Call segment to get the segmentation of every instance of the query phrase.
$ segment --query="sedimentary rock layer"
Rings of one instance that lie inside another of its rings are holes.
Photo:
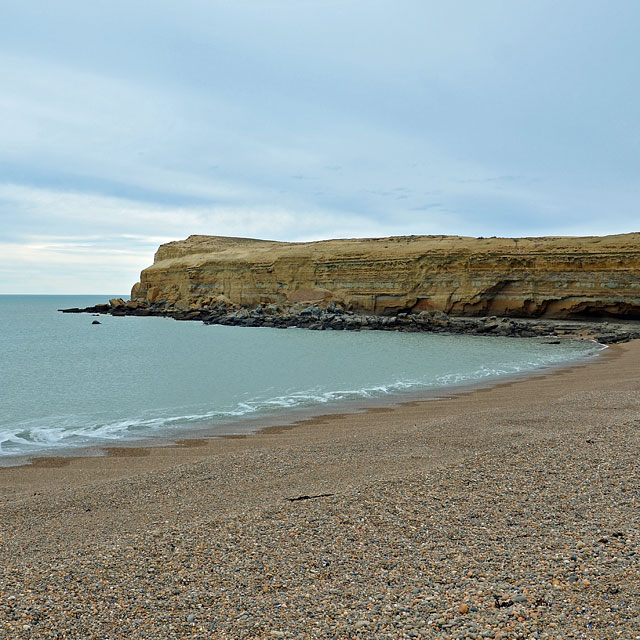
[[[183,310],[205,309],[223,300],[238,306],[252,308],[262,304],[290,305],[301,302],[324,305],[333,302],[355,312],[378,315],[394,315],[401,312],[441,311],[454,316],[487,316],[563,318],[605,316],[640,318],[640,233],[599,237],[479,238],[452,236],[414,236],[293,243],[212,236],[191,236],[185,240],[169,243],[159,247],[153,265],[143,271],[132,291],[132,302],[168,306]]]

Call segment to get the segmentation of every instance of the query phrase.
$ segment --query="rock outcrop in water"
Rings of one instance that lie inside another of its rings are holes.
[[[142,272],[140,282],[133,287],[131,301],[140,305],[161,305],[185,311],[206,309],[222,302],[247,308],[273,304],[285,307],[297,303],[334,304],[353,312],[379,316],[438,311],[451,316],[477,317],[482,316],[564,318],[604,317],[640,318],[640,233],[600,237],[474,238],[451,236],[418,236],[291,243],[211,236],[191,236],[185,240],[162,245],[156,253],[154,264]]]

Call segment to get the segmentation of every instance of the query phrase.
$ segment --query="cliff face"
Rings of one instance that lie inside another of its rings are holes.
[[[327,304],[333,301],[355,312],[382,315],[435,310],[458,316],[496,316],[558,318],[608,316],[640,318],[640,233],[600,237],[478,238],[451,236],[418,236],[291,243],[212,236],[194,236],[159,247],[153,265],[143,271],[132,291],[133,302],[172,305],[180,309],[204,309],[222,299],[246,308],[271,303],[286,306],[296,302]]]

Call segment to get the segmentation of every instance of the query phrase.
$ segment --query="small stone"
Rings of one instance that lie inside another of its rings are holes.
[[[458,610],[460,614],[465,614],[469,611],[469,607],[466,603],[462,603],[464,604],[461,604]]]
[[[364,620],[358,620],[355,624],[355,628],[357,629],[362,628],[368,625],[368,621]]]

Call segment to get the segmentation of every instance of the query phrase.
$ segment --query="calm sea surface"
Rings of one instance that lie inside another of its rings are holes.
[[[591,355],[601,347],[592,343],[568,342],[554,346],[540,340],[375,332],[353,332],[211,326],[167,319],[99,316],[100,325],[92,325],[93,316],[61,314],[57,309],[103,303],[109,296],[0,296],[0,463],[9,463],[12,456],[51,453],[126,440],[175,435],[204,427],[215,428],[222,423],[343,401],[389,395],[472,382],[539,368]]]

